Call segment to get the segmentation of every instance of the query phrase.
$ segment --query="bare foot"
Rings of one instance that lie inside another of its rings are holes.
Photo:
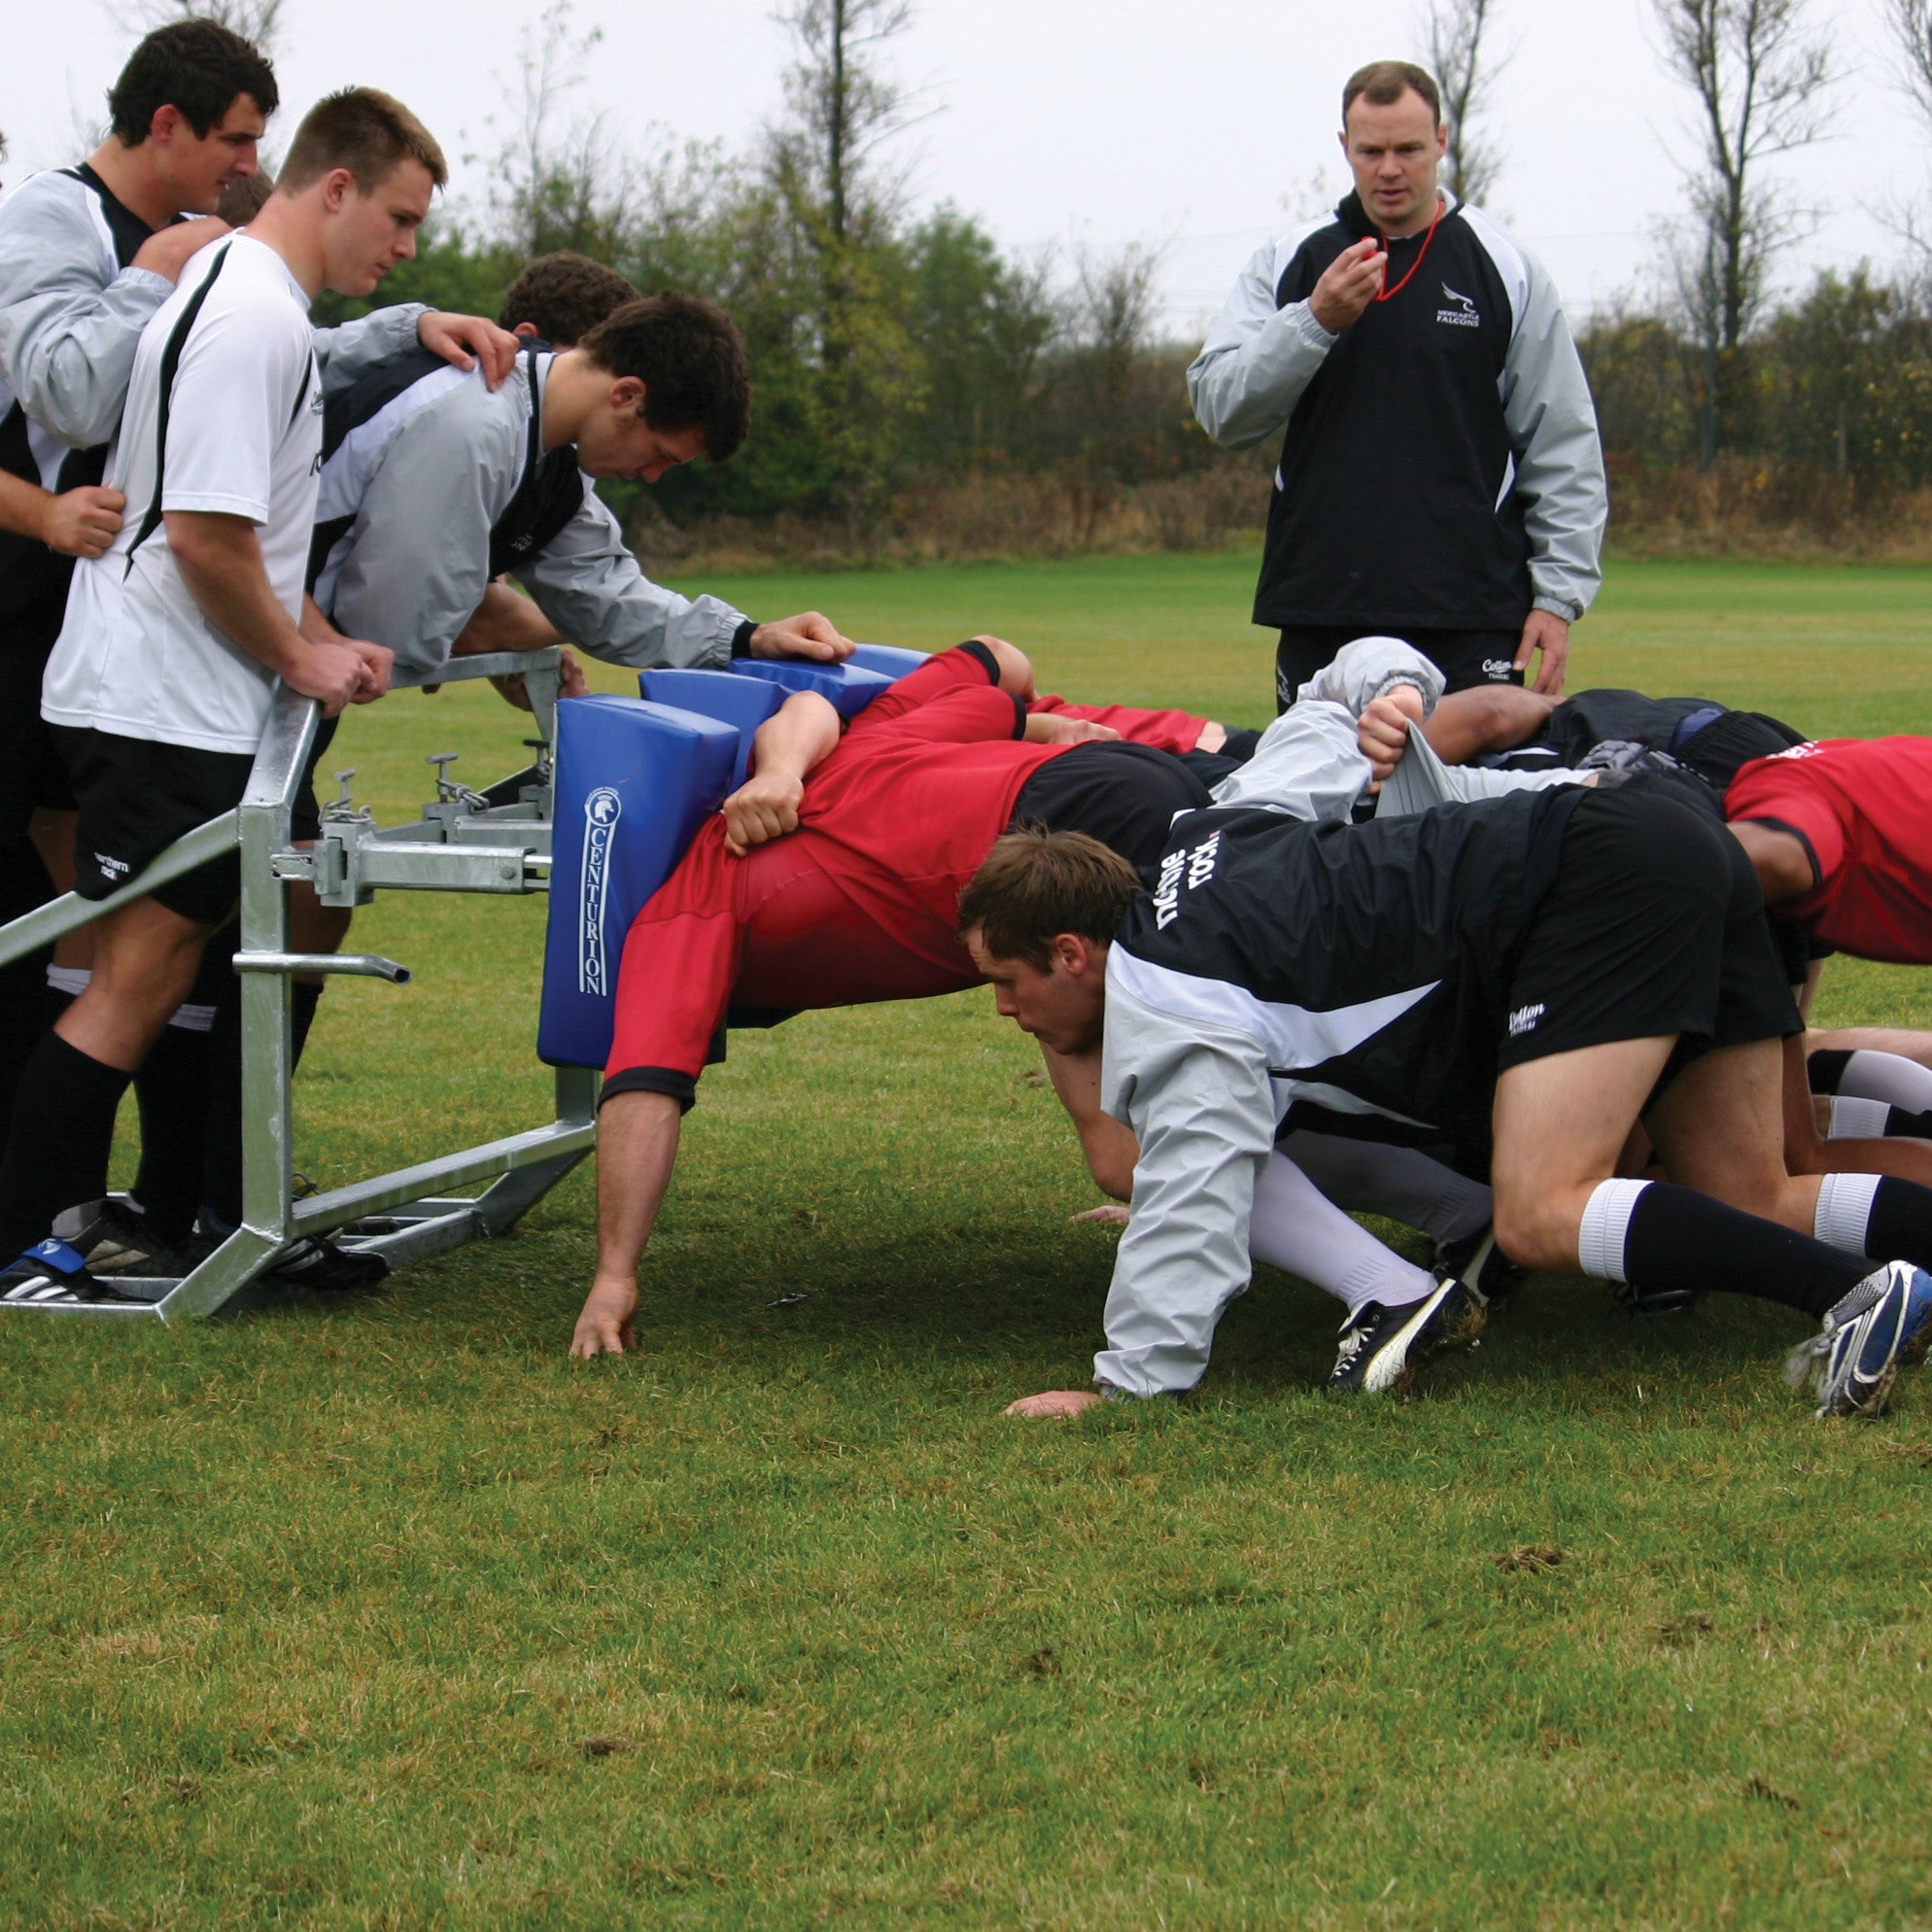
[[[1100,1402],[1103,1398],[1094,1391],[1050,1391],[1016,1400],[1005,1409],[1004,1414],[1009,1417],[1027,1419],[1063,1419],[1070,1418]]]

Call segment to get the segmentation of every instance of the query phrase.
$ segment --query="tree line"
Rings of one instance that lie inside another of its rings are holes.
[[[725,305],[745,334],[755,384],[755,434],[729,466],[689,466],[648,492],[614,492],[647,550],[673,557],[699,533],[758,551],[938,554],[1212,543],[1261,522],[1271,452],[1234,458],[1211,446],[1191,421],[1181,377],[1193,348],[1156,336],[1157,252],[1142,246],[1052,261],[1014,255],[976,218],[950,205],[914,209],[898,139],[925,106],[893,79],[888,49],[911,21],[911,0],[788,0],[778,14],[792,40],[781,113],[743,149],[659,139],[641,155],[573,102],[600,37],[578,29],[569,0],[556,0],[526,31],[487,204],[441,224],[384,294],[488,312],[531,256],[569,247],[609,263],[640,287],[681,286]],[[1798,295],[1779,295],[1777,260],[1814,220],[1772,165],[1828,133],[1846,73],[1804,0],[1645,0],[1665,66],[1685,90],[1682,210],[1660,229],[1653,293],[1582,324],[1577,335],[1599,402],[1620,528],[1742,516],[1835,535],[1857,519],[1881,521],[1932,481],[1932,224],[1910,203],[1886,211],[1906,264],[1894,273],[1825,274]],[[1417,50],[1441,77],[1452,140],[1444,180],[1467,199],[1483,196],[1508,159],[1497,126],[1496,85],[1515,50],[1498,42],[1499,0],[1425,0]],[[1877,0],[1896,83],[1932,133],[1932,0]],[[276,0],[227,0],[270,18]]]

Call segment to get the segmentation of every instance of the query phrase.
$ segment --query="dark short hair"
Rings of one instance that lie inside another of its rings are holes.
[[[302,119],[280,172],[278,190],[295,194],[337,168],[349,171],[362,194],[371,194],[404,160],[415,159],[427,169],[436,189],[447,184],[447,166],[440,147],[418,118],[395,97],[372,87],[350,87],[325,97]]]
[[[750,382],[742,338],[729,316],[712,304],[680,292],[665,291],[619,307],[580,338],[578,346],[598,366],[616,376],[638,378],[647,388],[641,414],[651,428],[663,431],[703,430],[706,454],[712,463],[725,463],[742,445],[749,427]]]
[[[498,320],[500,328],[511,329],[529,323],[543,340],[558,349],[573,346],[619,307],[641,299],[639,293],[629,281],[606,266],[573,251],[557,251],[532,260],[505,293]]]
[[[213,19],[193,17],[158,28],[142,39],[107,95],[113,131],[124,147],[135,147],[148,137],[155,112],[172,104],[199,137],[206,137],[239,95],[249,95],[264,117],[272,116],[279,104],[279,91],[269,60],[250,42]]]
[[[1097,944],[1110,942],[1142,881],[1127,859],[1087,834],[1023,826],[997,839],[960,896],[958,925],[962,935],[978,929],[983,949],[996,959],[1018,960],[1043,972],[1052,964],[1051,940],[1067,932]]]
[[[1419,94],[1430,108],[1433,121],[1439,125],[1442,119],[1441,94],[1435,79],[1425,69],[1410,62],[1382,59],[1356,70],[1344,86],[1342,101],[1343,121],[1357,99],[1364,97],[1375,105],[1393,105],[1408,90]]]

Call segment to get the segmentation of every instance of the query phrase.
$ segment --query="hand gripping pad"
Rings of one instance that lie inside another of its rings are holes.
[[[790,660],[739,659],[732,662],[731,671],[738,675],[768,680],[786,692],[812,691],[828,700],[844,718],[852,718],[895,680],[877,672],[853,668],[852,664],[828,665]]]
[[[928,660],[924,652],[880,645],[860,643],[846,662],[850,666],[879,673],[894,681],[919,668]]]
[[[635,916],[673,872],[707,816],[717,809],[729,788],[739,734],[730,725],[671,707],[609,696],[568,699],[558,705],[552,876],[538,1042],[538,1056],[548,1063],[604,1067],[612,1038],[614,996],[625,939]]]
[[[650,702],[684,709],[735,727],[741,735],[729,787],[734,791],[744,781],[755,732],[783,703],[787,692],[770,680],[740,677],[723,671],[674,669],[644,671],[639,677],[640,696]]]

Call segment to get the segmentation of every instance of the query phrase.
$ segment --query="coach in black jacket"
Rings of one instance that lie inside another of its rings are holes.
[[[1536,689],[1561,691],[1570,626],[1597,592],[1607,498],[1596,419],[1586,380],[1547,273],[1484,214],[1438,190],[1435,172],[1446,141],[1436,85],[1422,68],[1383,61],[1353,75],[1345,90],[1343,146],[1358,185],[1330,219],[1268,244],[1251,259],[1188,378],[1195,415],[1217,442],[1244,448],[1287,425],[1253,620],[1281,630],[1276,675],[1280,707],[1352,638],[1370,633],[1403,637],[1444,670],[1451,691],[1485,682],[1517,682],[1532,654],[1540,652]]]

